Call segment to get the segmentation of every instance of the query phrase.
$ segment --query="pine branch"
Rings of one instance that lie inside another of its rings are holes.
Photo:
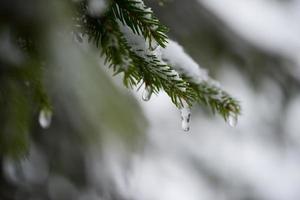
[[[115,74],[124,73],[124,85],[128,87],[135,87],[142,82],[152,91],[157,93],[158,91],[163,90],[169,95],[172,101],[178,108],[182,108],[184,101],[191,106],[195,101],[206,106],[210,107],[212,111],[220,114],[226,121],[233,116],[235,117],[240,114],[240,107],[237,101],[220,88],[208,81],[203,81],[200,83],[196,83],[184,73],[178,74],[169,63],[168,64],[155,54],[151,45],[151,39],[155,39],[160,46],[164,47],[167,42],[166,29],[154,16],[151,10],[145,7],[142,1],[124,0],[114,0],[110,9],[101,17],[93,17],[87,14],[86,5],[82,4],[80,14],[84,13],[80,23],[84,25],[83,34],[87,36],[90,42],[94,43],[101,51],[110,67],[113,67]],[[120,26],[124,27],[128,26],[133,33],[130,34],[143,36],[141,40],[146,46],[138,48],[128,42],[128,37],[133,41],[135,38],[120,30]],[[117,23],[119,19],[122,23]],[[153,29],[154,25],[158,29]],[[150,42],[146,45],[146,40]]]

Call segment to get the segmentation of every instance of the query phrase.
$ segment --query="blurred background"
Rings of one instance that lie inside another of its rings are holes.
[[[0,199],[37,200],[41,199],[60,200],[66,199],[85,200],[294,200],[300,199],[300,52],[300,0],[169,0],[162,2],[155,0],[146,0],[145,4],[151,7],[163,24],[169,27],[169,36],[183,46],[188,54],[221,83],[222,87],[241,102],[242,114],[236,127],[231,127],[204,107],[196,106],[192,108],[191,130],[187,133],[181,130],[180,114],[167,95],[162,92],[145,102],[140,99],[144,88],[131,90],[124,87],[121,75],[112,76],[99,52],[86,41],[75,43],[73,33],[62,33],[70,22],[69,9],[62,1],[48,1],[29,0],[25,3],[20,0],[1,0],[0,5],[0,150]],[[18,48],[23,41],[18,40],[19,36],[33,36],[39,47],[33,48],[44,51],[29,51],[28,55]],[[53,112],[47,114],[47,101],[42,107],[35,104],[36,100],[42,98],[44,93],[50,96]],[[20,159],[14,159],[24,148],[28,152]],[[40,90],[40,84],[46,85],[45,91]],[[46,120],[44,128],[38,123]],[[95,5],[105,8],[104,2]],[[39,81],[31,77],[44,77]],[[47,62],[36,63],[41,58]],[[32,90],[41,95],[32,95]],[[45,113],[41,118],[40,109]]]

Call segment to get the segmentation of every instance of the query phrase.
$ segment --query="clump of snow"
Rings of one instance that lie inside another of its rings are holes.
[[[130,46],[132,50],[138,54],[139,56],[143,56],[144,57],[143,53],[148,52],[146,51],[150,48],[149,47],[144,38],[142,35],[134,34],[132,30],[127,25],[123,25],[119,20],[118,22],[120,29],[120,30],[123,34],[127,42]]]
[[[168,63],[178,72],[184,74],[190,78],[192,79],[192,81],[198,84],[204,81],[208,81],[209,79],[207,71],[201,68],[184,50],[177,42],[168,39],[168,43],[166,47],[167,48],[161,49],[162,55],[162,59],[166,61]]]

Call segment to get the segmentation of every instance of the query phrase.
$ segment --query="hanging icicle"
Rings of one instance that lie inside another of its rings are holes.
[[[236,114],[234,113],[230,113],[227,120],[228,124],[232,127],[236,127],[238,121],[237,117],[238,118]]]
[[[143,90],[142,99],[145,101],[149,101],[151,97],[152,93],[152,88],[150,86],[146,86],[144,92]]]
[[[189,131],[190,129],[190,125],[191,113],[189,105],[184,101],[182,101],[183,103],[183,105],[181,109],[180,108],[181,116],[182,123],[181,126],[182,124],[182,129],[185,131]]]

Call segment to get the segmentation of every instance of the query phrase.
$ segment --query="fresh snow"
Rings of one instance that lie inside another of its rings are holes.
[[[177,42],[168,39],[168,43],[166,47],[161,49],[162,53],[162,59],[164,60],[172,66],[175,70],[181,74],[185,74],[187,76],[192,79],[192,81],[198,84],[204,81],[208,81],[209,79],[207,72],[207,71],[201,68],[184,50]]]

